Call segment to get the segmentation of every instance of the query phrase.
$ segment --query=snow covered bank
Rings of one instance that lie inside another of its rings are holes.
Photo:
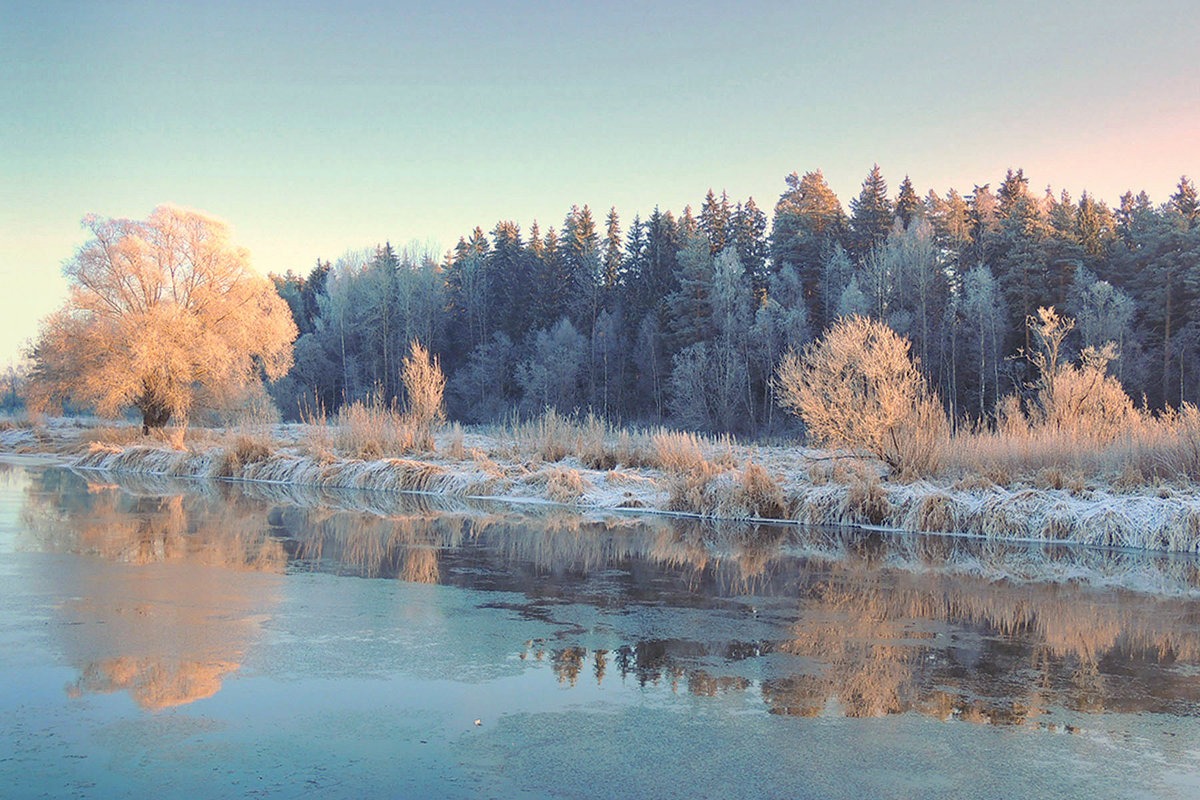
[[[1099,485],[1055,489],[996,485],[988,481],[889,481],[881,464],[797,447],[750,447],[671,434],[639,449],[627,443],[585,458],[555,453],[556,461],[500,433],[442,432],[433,451],[397,458],[350,459],[305,445],[312,435],[301,426],[279,426],[268,434],[198,433],[186,450],[136,436],[85,436],[82,430],[59,427],[51,434],[29,430],[5,431],[0,450],[64,453],[77,469],[255,482],[282,486],[425,493],[448,497],[499,499],[560,504],[581,510],[622,511],[632,509],[732,520],[770,520],[822,526],[865,526],[900,531],[957,534],[999,541],[1026,541],[1200,553],[1200,486],[1183,483],[1119,490]]]

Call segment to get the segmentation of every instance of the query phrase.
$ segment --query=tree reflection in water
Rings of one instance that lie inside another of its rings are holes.
[[[244,508],[220,502],[220,495],[159,494],[106,481],[85,482],[63,470],[46,470],[27,486],[20,518],[41,549],[98,557],[101,563],[72,567],[73,561],[46,579],[70,585],[70,599],[60,607],[62,644],[70,661],[80,670],[80,677],[66,689],[71,694],[127,692],[144,709],[164,709],[215,695],[225,677],[237,669],[274,600],[275,581],[249,580],[245,573],[283,573],[287,558],[281,541],[272,535],[264,515],[247,515]],[[133,565],[136,569],[107,566],[106,562]]]
[[[150,566],[179,562],[267,572],[318,570],[339,574],[523,593],[525,603],[506,607],[530,618],[552,621],[571,603],[634,616],[641,607],[723,615],[687,629],[694,638],[652,638],[620,629],[598,646],[587,631],[566,620],[556,638],[515,643],[515,656],[547,667],[563,687],[616,680],[638,687],[661,687],[707,697],[755,692],[774,714],[876,716],[914,711],[938,718],[1009,724],[1037,723],[1047,710],[1196,713],[1200,706],[1200,573],[1195,559],[1103,551],[768,525],[723,525],[661,517],[585,516],[563,510],[359,492],[305,491],[292,487],[157,482],[93,477],[87,493],[69,473],[47,470],[31,490],[26,519],[46,547]],[[237,663],[252,633],[233,625],[204,657],[165,664],[130,652],[84,664],[77,691],[129,690],[146,707],[160,707],[212,694]],[[123,589],[93,585],[90,595],[112,606]]]

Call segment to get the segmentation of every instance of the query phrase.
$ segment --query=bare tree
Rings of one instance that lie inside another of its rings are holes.
[[[270,281],[251,271],[247,250],[230,244],[228,225],[203,213],[166,205],[156,208],[147,220],[108,219],[90,215],[82,222],[94,235],[63,267],[71,286],[65,306],[45,320],[33,353],[31,400],[36,409],[71,401],[92,406],[102,415],[114,415],[131,406],[142,412],[144,429],[163,426],[174,416],[185,416],[194,408],[232,402],[265,379],[282,377],[292,365],[292,343],[298,333],[288,308]]]

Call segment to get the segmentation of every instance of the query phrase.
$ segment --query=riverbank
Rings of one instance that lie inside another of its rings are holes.
[[[896,479],[880,462],[852,455],[788,446],[752,446],[669,431],[617,432],[594,420],[580,421],[549,415],[533,422],[476,430],[446,428],[434,433],[431,448],[396,455],[328,425],[272,425],[223,430],[193,429],[143,437],[135,427],[53,419],[37,426],[10,425],[0,432],[0,452],[56,457],[76,469],[257,482],[325,488],[417,492],[456,497],[555,503],[584,510],[635,510],[734,520],[762,520],[962,535],[994,540],[1066,543],[1175,552],[1200,552],[1200,486],[1184,481],[1128,486],[1051,476],[1002,484],[978,475],[912,481]]]

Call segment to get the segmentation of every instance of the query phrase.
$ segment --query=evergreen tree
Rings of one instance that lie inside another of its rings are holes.
[[[926,202],[927,210],[938,246],[945,254],[947,261],[952,265],[959,276],[965,273],[967,263],[973,242],[973,223],[970,204],[954,189],[949,189],[944,199],[931,191]]]
[[[1000,219],[995,195],[990,191],[990,184],[975,185],[973,192],[965,199],[968,205],[971,223],[970,234],[971,245],[966,258],[961,261],[966,264],[990,263],[994,256],[1000,233]]]
[[[715,197],[712,189],[710,188],[703,203],[699,220],[700,230],[708,237],[710,252],[714,256],[724,250],[732,237],[730,229],[732,221],[732,215],[727,195],[723,190],[719,200]]]
[[[1185,174],[1180,179],[1175,193],[1171,195],[1170,202],[1171,207],[1184,218],[1189,228],[1196,227],[1200,222],[1200,203],[1197,198],[1197,191],[1195,186]]]
[[[864,181],[859,196],[850,203],[851,212],[849,245],[848,249],[853,258],[860,264],[864,263],[870,251],[882,245],[891,230],[895,211],[888,196],[888,187],[879,167],[876,163]]]
[[[619,224],[619,217],[615,206],[610,208],[606,220],[606,230],[602,262],[602,283],[606,296],[611,297],[623,280],[623,263],[622,248],[623,244]]]
[[[1093,262],[1100,260],[1112,243],[1114,222],[1111,212],[1103,202],[1095,202],[1085,190],[1081,197],[1076,215],[1076,223],[1077,237],[1087,257]]]
[[[574,205],[564,221],[561,240],[561,260],[567,292],[565,305],[567,313],[577,330],[590,332],[600,309],[600,294],[601,264],[600,243],[596,225],[588,206],[580,208]]]
[[[767,226],[766,216],[757,206],[751,196],[744,204],[739,202],[735,207],[731,221],[732,239],[731,244],[735,247],[739,259],[742,263],[756,293],[761,294],[765,290],[768,275],[767,266],[768,243],[766,234]]]
[[[566,269],[562,255],[558,235],[554,227],[550,227],[541,241],[539,257],[535,265],[538,277],[533,303],[535,310],[535,328],[546,328],[568,313],[568,298],[570,291],[569,274]]]
[[[922,215],[924,208],[914,189],[910,179],[907,174],[901,183],[897,198],[895,209],[895,216],[899,217],[906,228],[911,224],[914,219]]]
[[[678,273],[676,283],[677,287],[666,299],[668,328],[672,350],[678,351],[692,344],[706,340],[711,331],[713,309],[710,295],[713,282],[713,258],[709,251],[707,238],[702,235],[694,234],[689,238],[678,254]]]
[[[847,221],[839,200],[829,187],[819,169],[800,177],[794,172],[785,179],[787,188],[776,203],[770,240],[770,252],[775,272],[789,263],[798,271],[803,288],[803,295],[810,324],[816,329],[823,327],[828,319],[825,312],[826,298],[822,296],[823,263],[835,246],[840,246],[845,236]]]
[[[683,246],[683,237],[679,226],[670,211],[662,212],[656,207],[646,224],[646,240],[643,265],[639,278],[631,293],[637,302],[633,306],[641,317],[651,310],[661,315],[658,321],[660,325],[665,322],[665,300],[677,288],[677,253]]]
[[[489,263],[488,272],[493,278],[496,300],[493,312],[496,322],[496,327],[513,340],[519,340],[534,325],[533,310],[529,301],[535,286],[535,265],[533,259],[523,244],[519,226],[513,221],[500,221],[492,231],[492,248],[488,257]]]

